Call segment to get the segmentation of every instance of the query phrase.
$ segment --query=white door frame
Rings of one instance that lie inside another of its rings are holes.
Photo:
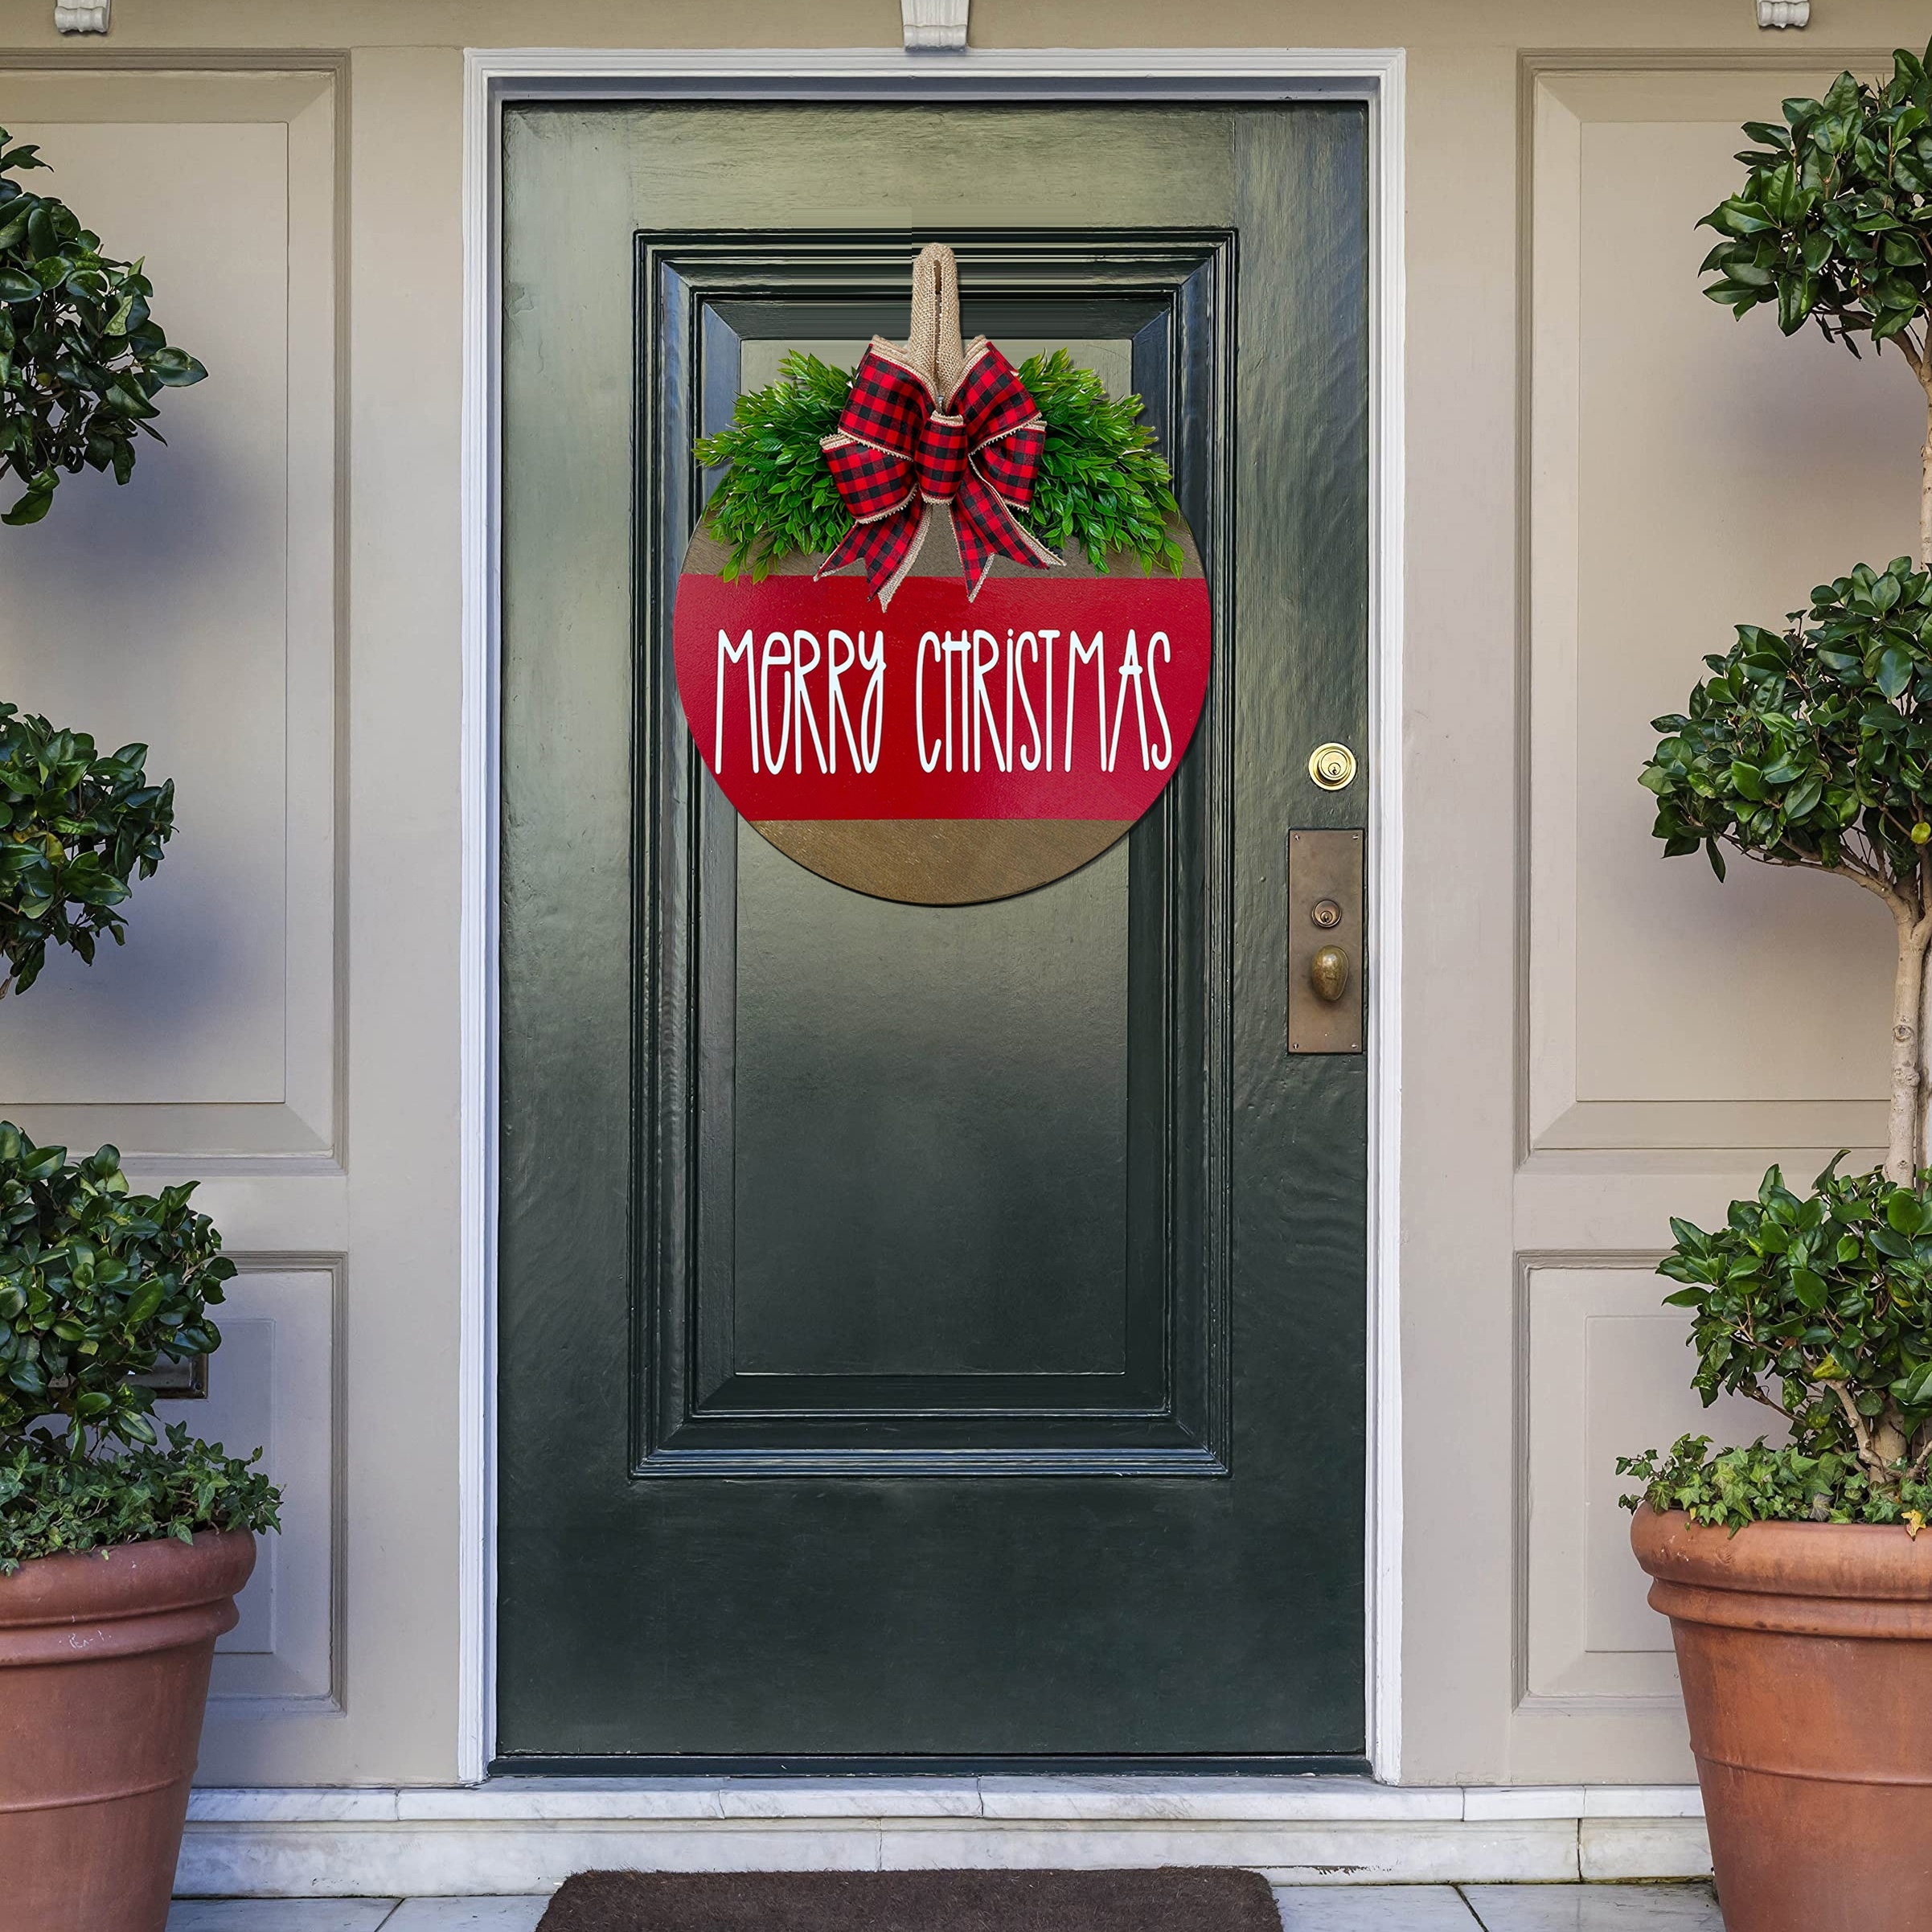
[[[1401,1764],[1401,1486],[1398,1264],[1401,1048],[1401,687],[1403,647],[1404,51],[1395,50],[1216,49],[977,50],[910,55],[900,50],[470,50],[466,51],[463,314],[459,1692],[457,1776],[480,1782],[495,1749],[500,113],[505,102],[535,99],[1357,100],[1368,103],[1370,122],[1370,877],[1366,1688],[1369,1754],[1377,1778],[1398,1782]]]

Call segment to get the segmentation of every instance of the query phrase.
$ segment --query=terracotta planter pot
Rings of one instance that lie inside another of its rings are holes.
[[[1671,1618],[1727,1932],[1860,1932],[1924,1923],[1932,1896],[1932,1533],[1913,1540],[1900,1528],[1783,1523],[1750,1524],[1735,1536],[1644,1507],[1633,1521],[1632,1547],[1653,1581],[1648,1602]]]
[[[0,1922],[9,1932],[161,1932],[164,1925],[197,1753],[215,1641],[238,1620],[233,1601],[255,1563],[254,1538],[245,1533],[201,1532],[191,1545],[166,1540],[30,1561],[0,1583]]]

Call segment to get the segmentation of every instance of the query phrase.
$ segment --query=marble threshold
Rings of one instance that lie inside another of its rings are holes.
[[[1345,1778],[1003,1777],[591,1779],[502,1777],[473,1787],[203,1789],[193,1794],[176,1886],[178,1896],[283,1897],[483,1896],[551,1890],[573,1871],[602,1867],[692,1870],[1097,1867],[1183,1864],[1248,1866],[1280,1885],[1443,1884],[1704,1877],[1711,1868],[1698,1792],[1694,1786],[1393,1786]]]

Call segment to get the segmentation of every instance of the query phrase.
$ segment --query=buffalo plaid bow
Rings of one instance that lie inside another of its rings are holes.
[[[950,504],[970,599],[976,596],[996,554],[1035,568],[1060,561],[1020,526],[1012,512],[1029,504],[1046,433],[1036,404],[1001,351],[982,340],[970,347],[966,371],[941,409],[929,379],[879,342],[869,347],[855,375],[838,431],[822,444],[835,486],[855,522],[820,568],[819,576],[857,560],[884,608],[920,552],[934,504]]]

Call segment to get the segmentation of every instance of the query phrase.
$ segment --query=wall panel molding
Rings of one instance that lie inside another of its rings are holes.
[[[239,1272],[217,1314],[224,1343],[209,1361],[206,1399],[162,1401],[157,1415],[244,1457],[259,1446],[265,1470],[283,1489],[282,1530],[258,1538],[257,1566],[240,1599],[241,1623],[218,1644],[202,1758],[204,1773],[244,1779],[273,1763],[277,1733],[287,1725],[339,1721],[346,1708],[344,1573],[347,1446],[344,1416],[345,1257],[329,1253],[266,1254],[232,1249]]]
[[[1680,705],[1704,653],[1725,649],[1734,621],[1776,622],[1819,574],[1907,545],[1909,495],[1888,475],[1832,479],[1841,511],[1792,522],[1774,470],[1777,452],[1804,446],[1825,410],[1853,412],[1858,447],[1904,470],[1917,433],[1882,375],[1804,339],[1787,345],[1760,315],[1737,327],[1697,292],[1696,219],[1722,194],[1741,118],[1771,113],[1783,94],[1827,85],[1838,56],[1811,47],[1751,55],[1526,56],[1521,65],[1521,816],[1520,1157],[1548,1152],[1729,1155],[1882,1142],[1883,1070],[1861,1021],[1889,975],[1889,928],[1827,883],[1738,863],[1721,889],[1691,859],[1666,863],[1647,839],[1649,807],[1634,783],[1651,716]],[[1767,1056],[1759,1021],[1823,998],[1830,985],[1852,1011]]]
[[[150,445],[125,492],[92,477],[66,483],[52,517],[11,548],[20,568],[0,634],[9,695],[113,744],[148,740],[150,771],[177,781],[178,829],[162,868],[129,901],[128,946],[106,949],[93,968],[57,957],[32,995],[35,1026],[0,1033],[0,1105],[41,1139],[191,1162],[200,1173],[270,1161],[312,1173],[339,1168],[345,886],[340,836],[345,476],[343,420],[345,61],[339,56],[170,60],[61,55],[0,60],[0,117],[41,139],[54,169],[39,183],[78,206],[112,252],[148,256],[162,322],[211,367],[210,381],[170,403],[166,450]],[[51,628],[68,642],[59,654],[36,648]],[[133,165],[165,149],[166,166]]]

